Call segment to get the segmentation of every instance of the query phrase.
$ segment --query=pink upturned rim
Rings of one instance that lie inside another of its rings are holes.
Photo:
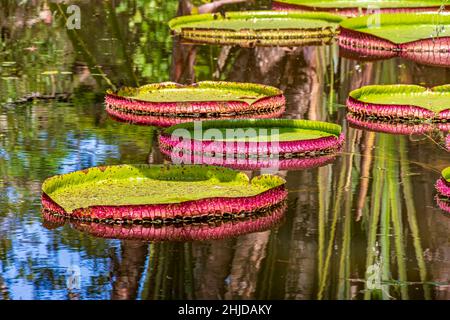
[[[347,115],[347,120],[352,127],[359,129],[365,129],[376,132],[405,135],[418,134],[423,134],[431,132],[435,130],[440,130],[436,126],[427,123],[415,124],[410,124],[398,122],[392,123],[380,121],[371,121],[358,117],[353,114],[349,113]]]
[[[155,226],[135,225],[123,226],[123,225],[88,222],[81,222],[69,219],[71,226],[78,230],[92,235],[96,237],[114,239],[148,241],[197,241],[216,240],[236,237],[245,234],[264,231],[269,229],[281,222],[288,206],[284,203],[277,207],[263,216],[244,219],[220,222],[216,225],[200,224],[168,225],[156,227]],[[65,224],[67,219],[53,216],[51,213],[43,212],[44,223],[61,226]]]
[[[192,113],[227,113],[234,112],[238,113],[247,112],[256,112],[264,108],[278,108],[285,105],[285,98],[283,94],[263,97],[250,104],[250,103],[243,101],[197,101],[175,102],[153,102],[140,100],[132,98],[126,98],[109,92],[105,97],[105,102],[107,106],[110,105],[124,110],[137,111],[163,115],[166,114],[175,116]]]
[[[117,121],[129,122],[135,124],[148,125],[152,125],[160,127],[167,127],[178,124],[188,122],[198,121],[202,120],[225,119],[244,119],[250,116],[247,114],[232,116],[208,117],[209,118],[197,117],[165,116],[139,115],[121,112],[115,109],[111,108],[107,106],[106,111],[113,119]],[[255,111],[255,113],[250,115],[252,118],[263,119],[277,118],[282,116],[285,111],[285,107],[284,102],[279,108],[275,108],[272,112],[262,113],[256,113],[261,111]]]
[[[327,150],[331,152],[336,151],[342,146],[345,139],[344,133],[340,133],[339,137],[334,136],[324,137],[316,139],[292,141],[284,141],[278,142],[277,146],[273,145],[269,142],[259,149],[259,144],[249,142],[235,143],[231,143],[224,141],[215,141],[205,140],[199,141],[192,139],[183,142],[183,150],[190,151],[194,151],[194,153],[202,153],[220,150],[226,153],[237,154],[272,154],[276,152],[281,156],[285,154],[297,154],[311,152],[317,152]],[[180,144],[180,140],[174,140],[170,135],[166,135],[162,133],[159,137],[159,142],[160,148],[165,154],[169,153]]]
[[[439,194],[446,197],[450,197],[450,183],[446,181],[442,176],[436,183],[435,187]]]
[[[450,37],[444,37],[425,39],[421,39],[405,43],[397,44],[387,39],[374,35],[349,29],[341,26],[339,31],[338,42],[341,49],[343,49],[343,56],[353,58],[359,55],[364,57],[368,57],[370,60],[383,59],[387,59],[395,57],[400,57],[421,63],[439,66],[450,66]]]
[[[284,185],[282,185],[251,197],[241,197],[237,198],[217,197],[171,204],[134,205],[112,206],[92,206],[85,208],[76,209],[71,212],[67,212],[44,192],[41,198],[42,204],[44,209],[63,216],[81,220],[96,220],[100,221],[111,220],[117,220],[118,222],[163,221],[167,219],[186,218],[194,218],[211,215],[237,214],[243,212],[252,213],[275,205],[285,200],[287,196],[287,191]]]
[[[418,106],[410,105],[379,104],[363,102],[354,98],[349,96],[347,100],[347,106],[350,111],[363,116],[385,117],[392,118],[426,119],[441,121],[448,120],[450,119],[450,108],[437,113],[432,111]]]
[[[292,4],[277,2],[276,0],[272,2],[272,10],[296,10],[305,11],[324,12],[333,13],[348,17],[356,17],[367,12],[367,8],[360,8],[362,9],[356,7],[352,8],[347,8],[329,7],[325,8],[313,6]],[[441,7],[435,6],[430,6],[428,7],[421,7],[399,8],[381,8],[379,9],[381,13],[406,13],[427,12],[436,11]]]

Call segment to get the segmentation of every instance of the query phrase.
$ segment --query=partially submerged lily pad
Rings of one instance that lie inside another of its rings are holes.
[[[442,172],[441,178],[437,181],[436,186],[436,188],[438,192],[441,197],[450,198],[450,167],[445,168]]]
[[[325,13],[280,12],[272,11],[243,11],[241,12],[231,12],[183,16],[172,19],[169,23],[170,28],[184,39],[194,42],[205,43],[248,46],[267,46],[278,45],[282,46],[307,45],[327,43],[331,41],[335,35],[337,26],[343,18],[339,16]]]
[[[100,238],[145,241],[197,241],[214,240],[231,238],[251,233],[264,231],[272,228],[278,224],[283,218],[287,207],[286,200],[271,208],[254,216],[250,216],[243,215],[238,217],[225,220],[211,221],[210,219],[194,223],[179,223],[175,222],[157,226],[150,224],[132,224],[128,225],[120,224],[88,222],[83,222],[76,220],[68,220],[67,218],[56,216],[48,212],[43,212],[44,224],[51,227],[64,225],[68,221],[72,227],[78,230]]]
[[[209,166],[155,165],[118,165],[120,166],[97,167],[53,177],[46,180],[42,187],[43,192],[42,201],[44,209],[60,215],[89,221],[146,222],[166,222],[174,219],[189,220],[198,219],[210,215],[218,216],[257,212],[277,204],[286,197],[285,182],[282,178],[270,175],[263,175],[249,180],[245,174],[229,169]]]
[[[302,10],[309,11],[328,12],[338,14],[349,17],[353,17],[372,12],[376,9],[381,13],[412,12],[436,12],[439,10],[445,10],[445,7],[442,1],[430,0],[355,0],[351,1],[347,0],[275,0],[271,3],[274,10]]]
[[[340,25],[339,43],[340,47],[347,51],[376,58],[389,58],[397,56],[423,63],[444,66],[450,66],[450,15],[446,14],[440,14],[418,13],[412,14],[398,13],[392,14],[372,15],[354,18],[343,21]]]
[[[421,86],[411,85],[373,85],[371,86],[366,86],[351,92],[347,101],[347,106],[350,112],[354,113],[361,117],[365,117],[369,119],[381,119],[399,121],[412,121],[421,122],[425,121],[438,122],[445,122],[450,119],[450,85],[439,86],[429,89]]]
[[[185,123],[170,127],[164,130],[159,137],[160,148],[163,153],[172,158],[181,156],[185,161],[191,161],[193,157],[206,158],[200,162],[204,163],[211,156],[217,160],[219,164],[226,165],[228,161],[238,160],[242,166],[255,159],[261,161],[277,161],[281,159],[286,159],[323,156],[335,153],[342,145],[344,138],[341,127],[336,124],[317,121],[303,120],[277,119],[263,120],[245,119],[247,120],[215,120],[202,122],[200,127],[195,123]]]
[[[183,122],[206,119],[250,117],[259,118],[278,117],[285,111],[285,99],[281,90],[273,87],[259,84],[215,81],[205,81],[190,85],[185,85],[169,82],[147,85],[137,88],[124,87],[116,92],[108,91],[105,98],[106,109],[109,114],[122,120],[142,124],[161,126],[168,126]]]

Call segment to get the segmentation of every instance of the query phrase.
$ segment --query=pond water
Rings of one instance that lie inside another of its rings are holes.
[[[103,1],[77,1],[81,9],[81,30],[68,30],[61,15],[66,8],[50,1],[0,2],[0,299],[369,299],[450,299],[450,218],[436,205],[434,184],[450,161],[450,156],[444,146],[445,134],[436,130],[426,134],[394,135],[349,126],[346,117],[345,101],[350,91],[366,84],[412,83],[433,86],[450,83],[450,69],[423,65],[398,58],[383,61],[367,62],[340,58],[337,46],[285,48],[250,48],[187,45],[172,37],[165,23],[178,13],[178,0],[143,0]],[[104,93],[108,88],[171,80],[183,83],[217,79],[268,84],[284,89],[287,99],[285,118],[331,121],[342,125],[346,136],[345,148],[335,161],[320,168],[276,172],[286,179],[289,192],[288,208],[283,219],[261,231],[219,240],[176,242],[151,242],[101,238],[76,225],[44,222],[41,212],[41,184],[47,177],[99,165],[147,163],[165,163],[156,143],[157,128],[120,123],[109,118],[104,110]],[[264,7],[266,3],[257,3],[252,6]]]

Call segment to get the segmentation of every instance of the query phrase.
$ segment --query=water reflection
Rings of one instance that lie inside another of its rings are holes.
[[[38,12],[27,3],[1,2],[0,109],[0,297],[6,299],[104,299],[119,298],[160,299],[164,298],[353,299],[401,298],[406,299],[449,299],[450,247],[449,237],[450,221],[436,205],[434,184],[450,161],[450,154],[429,140],[381,133],[348,127],[344,104],[349,92],[363,85],[375,84],[414,83],[432,87],[450,82],[449,69],[427,66],[398,58],[373,62],[357,61],[340,57],[337,46],[293,48],[248,48],[203,46],[182,46],[172,39],[164,22],[176,15],[179,2],[171,0],[162,2],[126,0],[115,2],[116,7],[111,9],[109,2],[95,0],[81,3],[84,26],[73,36],[67,31],[59,15],[55,15],[53,25],[37,20]],[[286,118],[302,118],[336,122],[344,127],[347,144],[341,155],[332,163],[319,168],[298,171],[282,170],[276,173],[286,178],[290,192],[287,212],[281,224],[269,230],[221,240],[147,243],[96,237],[66,225],[50,230],[43,227],[40,212],[40,187],[46,177],[92,166],[125,163],[161,163],[165,161],[156,145],[154,128],[128,125],[110,120],[104,111],[103,92],[112,86],[132,85],[163,81],[170,79],[184,83],[214,79],[255,82],[277,86],[285,91],[287,100]],[[46,95],[70,93],[69,101],[43,101],[37,99],[30,103],[17,103],[31,91]],[[80,266],[80,289],[69,289],[65,283],[70,266]],[[45,11],[44,2],[40,2],[39,11]]]
[[[256,216],[239,219],[233,219],[229,220],[187,224],[178,223],[172,224],[166,224],[158,226],[141,224],[137,225],[133,224],[128,225],[103,223],[85,222],[73,220],[68,220],[62,217],[53,215],[47,211],[43,211],[44,226],[48,229],[53,229],[62,226],[68,222],[72,228],[89,234],[95,237],[114,239],[134,240],[145,241],[191,241],[216,240],[236,237],[247,233],[260,232],[270,229],[277,225],[282,219],[286,210],[286,204],[282,203],[266,212],[260,213]]]

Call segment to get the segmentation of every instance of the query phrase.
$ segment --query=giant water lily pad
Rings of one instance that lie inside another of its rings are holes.
[[[200,124],[196,123],[187,123],[169,127],[162,132],[159,138],[160,150],[174,161],[184,161],[192,163],[192,159],[203,163],[210,158],[215,158],[218,164],[226,165],[230,162],[239,162],[244,165],[250,161],[268,161],[280,165],[279,159],[290,159],[298,157],[313,157],[333,154],[341,147],[344,138],[341,127],[335,124],[317,121],[303,120],[275,119],[259,120],[247,119],[243,120],[204,121]],[[205,158],[199,161],[194,157]]]
[[[237,214],[244,212],[258,212],[276,204],[285,198],[284,180],[276,176],[264,175],[254,178],[250,182],[246,175],[234,170],[209,166],[187,166],[175,165],[169,166],[153,165],[119,165],[121,166],[98,167],[53,177],[46,180],[42,187],[43,193],[42,200],[44,208],[54,213],[79,219],[96,220],[104,221],[109,220],[126,221],[165,221],[169,219],[192,219],[210,215]]]
[[[445,7],[442,1],[428,0],[355,0],[351,1],[347,0],[336,0],[332,1],[328,0],[274,0],[272,5],[274,10],[302,10],[334,13],[350,17],[357,16],[378,10],[382,13],[409,12],[435,12],[439,10],[445,10]]]
[[[439,194],[440,195],[444,197],[450,198],[450,167],[445,168],[442,172],[441,178],[437,181],[436,186],[436,188]]]
[[[426,13],[406,14],[397,13],[399,14],[384,14],[376,16],[372,15],[350,19],[343,21],[340,25],[339,45],[348,52],[354,52],[362,55],[371,56],[378,58],[388,58],[399,56],[419,62],[436,65],[446,66],[450,66],[450,15],[446,14],[430,14]]]
[[[53,215],[47,211],[43,212],[44,224],[47,228],[53,228],[62,226],[68,222],[73,228],[99,238],[131,240],[144,241],[197,241],[214,240],[232,238],[246,234],[265,231],[274,227],[283,219],[287,207],[286,200],[277,205],[272,207],[263,212],[250,216],[244,214],[226,219],[215,220],[210,218],[204,221],[180,222],[174,220],[170,223],[166,222],[162,225],[144,224],[118,224],[108,223],[84,222]]]
[[[270,11],[246,11],[244,12],[232,12],[183,16],[172,19],[169,23],[170,28],[184,39],[195,42],[219,44],[235,44],[243,46],[266,45],[305,45],[327,43],[333,39],[338,23],[343,20],[341,16],[323,13],[280,12]]]
[[[107,112],[111,115],[122,120],[142,124],[165,126],[202,119],[228,118],[251,117],[257,118],[278,117],[285,111],[285,99],[281,90],[273,87],[258,84],[215,81],[205,81],[190,85],[183,85],[170,82],[151,84],[136,88],[125,87],[116,92],[108,91],[105,98]]]
[[[441,177],[437,182],[435,186],[438,193],[436,196],[436,201],[439,207],[444,211],[448,213],[450,213],[450,167],[448,167],[442,171],[442,173]]]
[[[347,106],[349,111],[363,117],[403,121],[420,121],[427,120],[435,122],[444,122],[450,119],[450,85],[439,86],[429,89],[421,86],[411,85],[374,85],[370,86],[366,86],[351,92],[347,102]]]

